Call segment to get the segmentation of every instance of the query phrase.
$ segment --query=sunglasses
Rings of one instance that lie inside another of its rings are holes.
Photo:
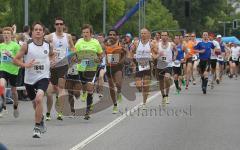
[[[56,26],[61,25],[62,27],[63,23],[55,23]]]
[[[109,36],[116,36],[116,34],[109,34]]]

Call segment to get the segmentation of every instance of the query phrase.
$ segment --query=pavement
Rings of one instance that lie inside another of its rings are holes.
[[[82,115],[86,104],[81,102],[80,100],[76,100],[76,107],[78,116],[74,118],[65,117],[63,121],[56,120],[56,116],[55,109],[52,110],[52,120],[47,123],[47,132],[39,139],[32,139],[34,120],[34,113],[31,101],[20,101],[19,110],[20,108],[20,117],[16,119],[13,116],[12,105],[7,105],[8,111],[8,115],[0,119],[0,143],[3,143],[9,150],[71,150],[81,149],[88,150],[156,150],[238,150],[240,146],[240,129],[239,109],[240,103],[240,79],[237,80],[225,78],[220,85],[215,85],[214,89],[208,88],[207,94],[203,96],[200,86],[200,82],[196,85],[191,85],[188,90],[183,89],[180,95],[176,95],[174,86],[171,90],[170,99],[170,104],[166,106],[161,105],[161,96],[159,91],[151,92],[147,106],[147,110],[143,110],[138,107],[142,100],[141,93],[136,92],[134,87],[123,89],[128,92],[136,99],[127,100],[127,96],[123,97],[123,101],[119,104],[119,113],[114,115],[112,112],[111,100],[107,89],[104,90],[104,96],[101,100],[96,93],[94,96],[95,110],[90,120],[84,120]],[[69,107],[66,100],[65,115],[68,115]]]

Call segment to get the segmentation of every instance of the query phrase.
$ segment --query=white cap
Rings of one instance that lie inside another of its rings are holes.
[[[222,36],[221,35],[217,35],[217,38],[221,38]]]

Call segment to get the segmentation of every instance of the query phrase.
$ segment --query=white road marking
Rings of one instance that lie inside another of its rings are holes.
[[[82,141],[78,144],[72,148],[70,149],[73,150],[79,150],[83,148],[91,142],[106,132],[119,123],[132,113],[138,109],[141,104],[142,106],[142,103],[141,103],[139,104],[138,104],[130,110],[125,113],[119,117],[108,124],[104,127],[99,130],[90,136],[86,139]],[[161,95],[159,91],[158,93],[155,94],[148,99],[147,103],[151,102],[154,98]]]

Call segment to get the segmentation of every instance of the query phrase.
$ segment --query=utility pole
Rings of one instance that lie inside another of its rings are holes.
[[[106,0],[103,0],[103,33],[106,34]]]
[[[28,9],[29,11],[28,7],[29,9],[28,3],[29,5],[29,1],[27,0],[25,0],[24,3],[24,21],[25,25],[28,25],[29,23],[29,19],[28,21],[29,18],[29,16]]]

